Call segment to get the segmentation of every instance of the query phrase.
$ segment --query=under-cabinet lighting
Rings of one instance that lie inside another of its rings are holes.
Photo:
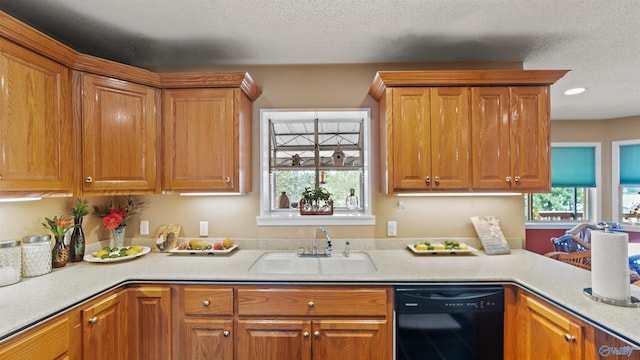
[[[522,196],[522,193],[399,193],[401,194],[394,194],[399,197],[486,197],[490,196],[492,197],[503,196],[501,197],[510,196]]]
[[[247,193],[237,192],[233,193],[223,192],[195,192],[193,193],[180,193],[180,196],[241,196],[246,194]]]
[[[577,87],[575,88],[569,89],[564,92],[565,95],[577,95],[585,92],[586,90],[586,88],[582,87]]]
[[[34,201],[41,200],[41,197],[27,197],[23,198],[0,198],[0,203],[17,202],[21,202]]]

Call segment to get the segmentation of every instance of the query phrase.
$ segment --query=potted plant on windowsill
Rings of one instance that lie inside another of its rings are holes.
[[[332,194],[325,189],[321,187],[313,189],[306,187],[302,195],[299,206],[300,214],[303,215],[333,215],[333,200],[330,198]]]

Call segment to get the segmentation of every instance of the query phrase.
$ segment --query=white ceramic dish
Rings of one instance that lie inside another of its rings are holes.
[[[221,250],[215,250],[211,249],[205,250],[179,250],[176,248],[169,250],[168,253],[175,254],[199,255],[225,255],[230,253],[236,249],[239,246],[235,244],[229,248]]]
[[[141,246],[142,250],[141,252],[136,254],[123,257],[113,258],[109,258],[103,259],[95,257],[98,252],[94,252],[89,254],[85,254],[84,261],[98,263],[108,263],[125,261],[133,259],[144,255],[150,252],[150,247],[145,246]]]
[[[461,254],[470,253],[478,251],[478,250],[468,245],[467,244],[467,249],[457,249],[435,250],[421,250],[415,249],[414,244],[408,244],[407,247],[415,254],[424,254],[428,255],[433,254],[435,255],[440,254]]]

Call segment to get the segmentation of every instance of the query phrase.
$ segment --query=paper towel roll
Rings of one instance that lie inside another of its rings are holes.
[[[628,263],[628,235],[625,233],[617,232],[609,233],[602,231],[593,231],[591,235],[591,265],[592,289],[593,295],[608,299],[625,301],[629,301],[630,297],[629,268]]]

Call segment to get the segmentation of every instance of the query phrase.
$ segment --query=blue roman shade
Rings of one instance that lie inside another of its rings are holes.
[[[620,173],[620,185],[640,185],[640,144],[634,144],[632,145],[621,145],[619,149]]]
[[[552,147],[551,152],[551,168],[552,187],[596,187],[595,154],[595,147],[587,146],[578,146],[576,147]]]

